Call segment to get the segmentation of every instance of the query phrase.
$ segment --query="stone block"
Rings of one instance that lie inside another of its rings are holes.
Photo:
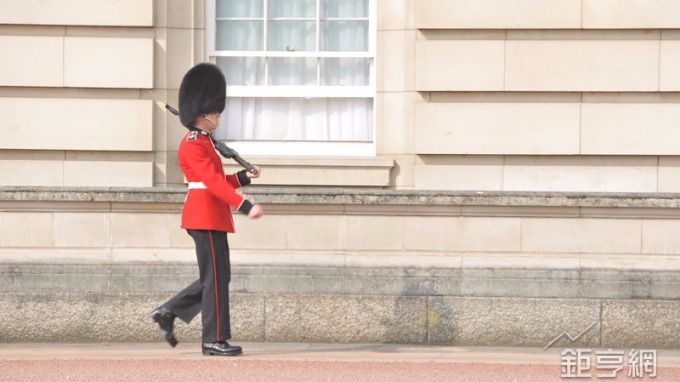
[[[66,37],[64,44],[64,85],[68,87],[101,88],[153,88],[153,50],[154,42],[152,38],[105,38],[83,37]]]
[[[673,193],[680,192],[680,158],[672,157],[659,157],[658,174],[658,192],[665,193]]]
[[[191,258],[195,258],[195,244],[192,238],[185,230],[180,228],[181,222],[181,213],[179,212],[170,217],[168,230],[170,235],[170,247],[173,248],[184,249],[183,253]],[[227,236],[231,246],[231,238],[234,236]]]
[[[505,165],[503,169],[503,191],[582,192],[657,192],[657,170],[654,157],[638,157],[622,158],[583,156],[569,158],[560,156],[550,157],[529,157],[520,156],[505,158]]]
[[[76,212],[77,213],[62,212],[58,212],[54,214],[54,246],[65,248],[73,247],[82,248],[101,248],[108,247],[110,238],[107,231],[107,218],[106,214],[100,213]]]
[[[378,94],[377,102],[381,104],[377,108],[377,121],[378,131],[377,150],[380,155],[391,154],[414,154],[415,124],[415,105],[422,102],[422,97],[418,93],[387,92]]]
[[[287,220],[288,224],[286,228],[286,249],[324,250],[337,250],[346,248],[347,244],[347,235],[345,231],[345,217],[340,215],[290,215]],[[313,235],[309,227],[315,227]]]
[[[57,150],[112,151],[152,151],[152,101],[146,100],[112,99],[0,98],[0,120],[8,122],[0,126],[0,135],[4,136],[0,144],[1,149]],[[39,140],[27,140],[25,136],[40,136]],[[93,128],[92,121],[98,121]],[[33,116],[27,120],[26,115]],[[34,112],[41,109],[41,113]]]
[[[671,143],[675,140],[680,138],[680,129],[675,128],[680,122],[680,105],[672,103],[644,104],[615,104],[600,103],[596,104],[582,104],[581,153],[587,155],[678,155],[680,149]],[[615,135],[617,139],[610,139]]]
[[[649,284],[649,292],[650,300],[680,300],[680,279],[679,281],[677,272],[659,272],[650,276],[651,281]]]
[[[428,297],[428,343],[459,346],[512,346],[545,347],[555,340],[554,347],[565,345],[580,347],[591,347],[599,345],[599,329],[600,303],[596,300],[566,299],[498,298]],[[576,342],[565,341],[561,336],[564,332],[574,336],[590,327]]]
[[[204,28],[205,18],[204,0],[165,0],[166,5],[164,9],[167,20],[166,24],[154,24],[157,26],[166,26],[172,28],[182,28],[186,29],[195,28]]]
[[[579,154],[580,124],[580,108],[579,104],[517,103],[454,103],[440,104],[426,103],[416,107],[416,132],[415,149],[418,154],[509,154],[544,155]]]
[[[416,64],[415,54],[416,48],[416,32],[413,30],[400,30],[398,31],[385,31],[380,33],[378,37],[378,53],[381,59],[377,61],[378,67],[376,71],[377,79],[377,89],[381,92],[393,92],[414,91],[414,67]]]
[[[642,221],[642,253],[647,254],[660,254],[677,255],[680,251],[680,237],[677,232],[680,232],[680,220],[672,219],[661,219],[657,220],[647,219]]]
[[[112,267],[109,278],[108,289],[110,293],[176,293],[183,289],[192,283],[199,279],[198,265],[174,266],[161,265],[156,267],[147,265],[141,266],[127,265],[129,266],[122,266]]]
[[[44,160],[36,158],[27,160],[0,159],[0,186],[63,186],[63,160]]]
[[[179,89],[180,84],[183,77],[186,72],[198,62],[195,59],[193,51],[187,47],[193,46],[196,33],[194,29],[176,28],[170,28],[165,31],[166,35],[166,39],[159,42],[164,44],[165,52],[165,61],[161,64],[165,65],[166,77],[165,89]],[[172,104],[170,98],[167,102]]]
[[[403,240],[405,227],[403,218],[400,216],[377,216],[355,215],[348,215],[345,219],[345,231],[347,239],[347,244],[346,248],[349,250],[365,250],[398,251],[404,249],[404,244]]]
[[[522,218],[522,251],[527,252],[560,253],[600,253],[639,254],[641,246],[641,222],[637,219],[594,219],[554,218],[550,219],[538,218]]]
[[[50,247],[54,246],[53,227],[54,226],[52,213],[44,212],[25,212],[21,213],[4,213],[0,214],[0,242],[4,248],[41,248]]]
[[[377,2],[378,16],[378,30],[392,30],[415,29],[415,0],[394,0],[390,1],[381,1]]]
[[[230,300],[231,329],[233,341],[265,342],[265,317],[265,306],[266,296],[258,294],[245,294],[231,293]],[[200,321],[200,316],[194,321]],[[200,330],[198,334],[200,337]]]
[[[416,0],[416,26],[420,29],[556,29],[581,28],[581,5],[579,1],[565,0]]]
[[[461,217],[405,217],[405,234],[404,238],[405,248],[410,250],[471,252],[484,251],[518,251],[520,247],[520,219],[509,218]]]
[[[501,191],[503,184],[503,158],[495,156],[481,156],[421,155],[415,167],[415,175],[416,189],[435,190],[468,190],[473,191],[486,190]]]
[[[659,87],[659,41],[553,41],[507,41],[505,48],[505,91],[560,91],[595,92],[599,91],[634,92],[657,91]]]
[[[613,298],[642,299],[651,297],[651,281],[648,273],[631,271],[626,272],[603,270],[594,270],[584,269],[580,272],[579,283],[579,290],[580,296],[587,296],[591,298],[598,298],[609,299]]]
[[[0,3],[0,24],[63,25],[73,26],[78,25],[136,27],[149,27],[153,25],[153,0],[118,0],[114,1],[100,0],[8,0]]]
[[[459,254],[435,252],[427,252],[421,253],[408,251],[391,253],[372,253],[368,252],[359,252],[350,254],[345,257],[344,265],[350,267],[381,267],[388,263],[390,267],[419,268],[437,268],[460,267],[461,263],[461,257]]]
[[[475,40],[469,41],[417,40],[415,50],[415,90],[420,91],[502,91],[504,87],[504,65],[505,41],[491,41]]]
[[[416,165],[415,169],[416,185],[416,189],[431,190],[447,190],[476,191],[480,190],[493,191],[502,191],[502,176],[503,170],[501,167],[485,166],[468,166],[446,165],[441,166],[421,165]]]
[[[128,213],[115,213],[110,215],[109,222],[110,226],[109,229],[112,236],[112,241],[111,246],[114,248],[169,248],[171,245],[171,228],[175,228],[177,224],[172,215],[157,213],[146,213],[142,214]]]
[[[332,342],[343,343],[364,342],[421,344],[426,342],[426,328],[425,323],[426,297],[374,296],[358,296],[344,295],[340,296],[268,295],[266,299],[265,308],[266,341],[287,342]]]
[[[411,276],[407,277],[394,275],[390,276],[373,276],[369,277],[365,276],[357,277],[359,276],[348,275],[345,279],[344,293],[352,295],[385,295],[408,296],[427,296],[433,294],[438,294],[435,287],[439,286],[448,287],[447,289],[452,289],[448,283],[445,285],[436,285],[435,280],[427,276]]]
[[[344,289],[344,275],[341,269],[333,268],[328,269],[322,268],[304,268],[292,266],[286,267],[274,267],[246,266],[232,267],[232,280],[230,288],[233,292],[250,293],[310,293],[325,294],[342,293]]]
[[[71,187],[153,187],[153,162],[119,161],[104,162],[94,161],[69,161],[64,163],[64,186]]]
[[[175,294],[135,293],[106,294],[102,293],[26,293],[4,294],[0,302],[0,342],[50,342],[77,343],[100,342],[164,342],[157,325],[150,320],[150,312]],[[230,302],[233,339],[241,341],[264,341],[264,297],[255,295],[246,295],[232,294]],[[177,319],[175,332],[180,342],[199,342],[201,338],[201,314],[188,325]],[[88,318],[96,317],[96,325],[93,320]]]
[[[543,269],[530,270],[526,269],[506,269],[502,268],[492,269],[462,269],[461,296],[496,297],[547,298],[579,298],[579,283],[578,270]]]
[[[153,342],[161,339],[157,326],[151,322],[149,314],[162,300],[155,295],[131,294],[69,293],[46,293],[8,294],[0,301],[0,341],[5,342],[29,341],[34,342],[62,342],[66,343],[89,342]],[[76,319],[96,316],[96,325],[93,319]],[[184,333],[181,329],[177,334],[182,338]]]
[[[234,211],[235,233],[228,235],[230,248],[237,250],[252,249],[281,249],[286,247],[286,241],[287,239],[286,230],[281,227],[287,227],[287,217],[273,213],[269,213],[267,206],[263,206],[265,213],[262,219],[252,220],[242,215],[241,213]],[[256,202],[256,199],[247,196],[251,201]]]
[[[0,60],[0,86],[8,86],[29,87],[33,86],[44,87],[59,87],[64,86],[63,72],[64,68],[64,38],[53,36],[0,36],[0,51],[7,52],[24,52],[29,48],[36,52],[40,52],[40,60],[29,54],[3,54]],[[0,20],[3,16],[2,8],[7,4],[3,2],[0,6]],[[12,120],[2,119],[8,122]]]
[[[602,347],[636,349],[652,347],[662,349],[677,349],[680,345],[680,340],[677,335],[680,325],[680,301],[648,300],[603,300],[602,305],[602,323],[601,327]]]
[[[108,289],[108,283],[109,277],[108,266],[102,265],[69,265],[55,264],[27,265],[7,264],[0,267],[0,293],[57,293],[86,292],[106,293]]]
[[[659,90],[663,92],[670,91],[680,91],[680,75],[676,69],[680,66],[680,41],[661,41],[660,44],[661,48],[660,65],[660,86]]]
[[[587,29],[675,29],[680,27],[680,4],[673,0],[657,0],[652,2],[644,0],[628,0],[624,2],[616,0],[583,0],[583,21],[582,28]]]

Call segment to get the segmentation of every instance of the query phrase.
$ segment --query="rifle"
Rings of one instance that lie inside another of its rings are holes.
[[[257,169],[251,164],[240,156],[240,154],[235,150],[229,147],[224,143],[213,138],[211,134],[209,136],[215,148],[221,156],[227,159],[232,159],[235,161],[249,172],[253,174],[257,174]],[[154,93],[149,91],[152,95],[154,99],[164,104],[166,109],[176,116],[179,116],[179,112],[177,110],[166,103],[156,98]]]

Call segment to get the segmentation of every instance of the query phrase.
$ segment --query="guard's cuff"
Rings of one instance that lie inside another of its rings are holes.
[[[246,199],[244,199],[239,207],[238,206],[238,211],[240,211],[242,213],[247,215],[253,207],[253,204],[249,201]]]
[[[236,173],[237,177],[240,186],[247,186],[251,184],[251,180],[247,175],[247,170],[242,170]]]

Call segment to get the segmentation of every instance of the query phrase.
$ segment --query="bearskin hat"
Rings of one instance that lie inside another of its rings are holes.
[[[226,80],[221,70],[216,65],[208,63],[200,63],[189,70],[183,77],[179,90],[179,115],[181,123],[187,127],[191,126],[199,115],[218,112],[222,113],[225,107],[226,87]]]

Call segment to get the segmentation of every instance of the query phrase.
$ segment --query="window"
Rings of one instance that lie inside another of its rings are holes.
[[[227,80],[227,105],[222,118],[222,126],[216,133],[216,138],[234,142],[234,147],[248,154],[374,155],[375,39],[375,0],[213,0],[207,2],[207,51],[211,61],[221,67]]]

